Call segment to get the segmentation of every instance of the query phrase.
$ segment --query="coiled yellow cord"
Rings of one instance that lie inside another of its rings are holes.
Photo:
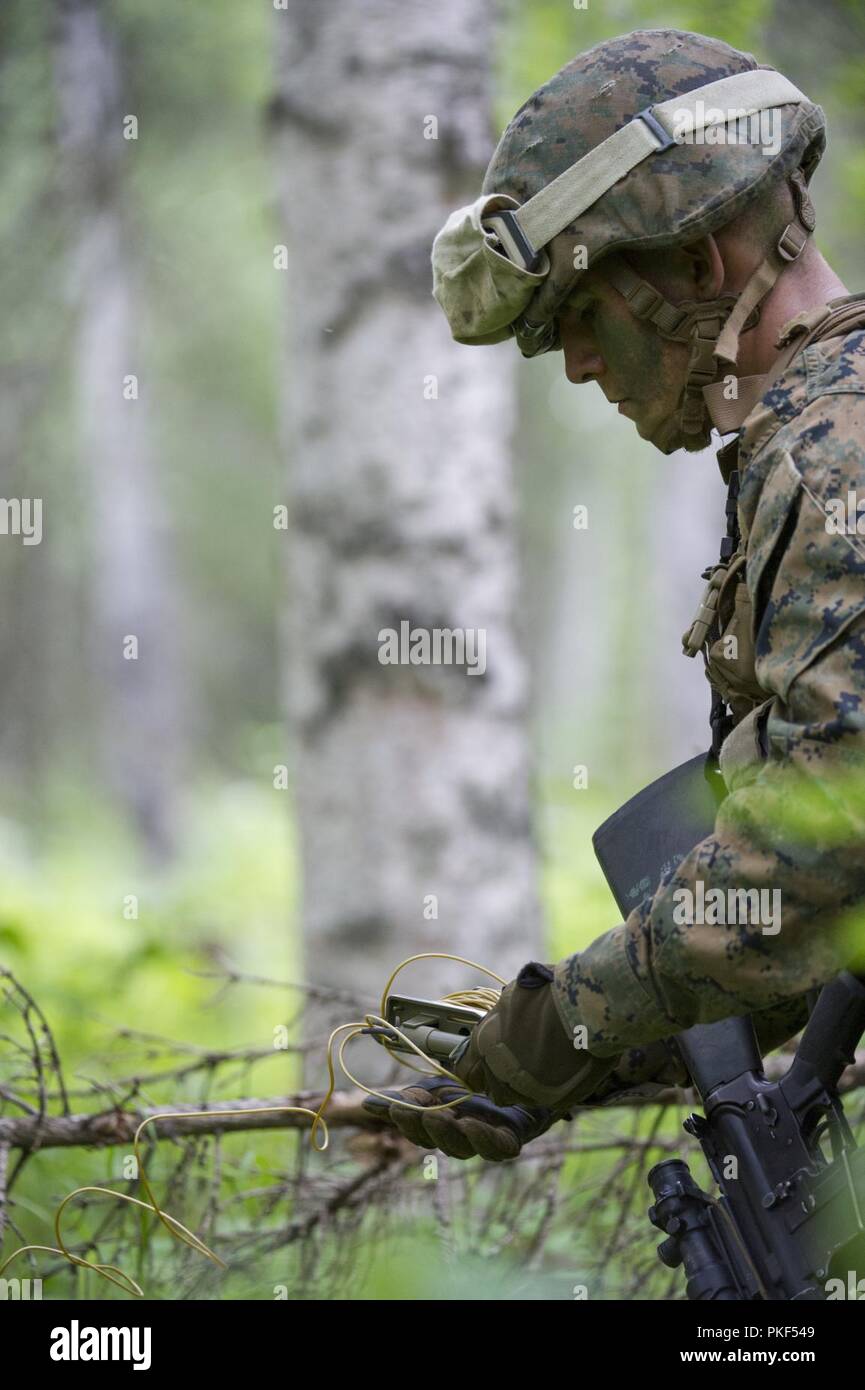
[[[334,1039],[342,1032],[348,1033],[339,1044],[338,1061],[346,1078],[366,1094],[390,1101],[391,1097],[362,1083],[349,1071],[344,1059],[345,1046],[355,1037],[368,1034],[371,1027],[383,1028],[396,1035],[418,1056],[433,1066],[433,1071],[423,1070],[384,1043],[390,1055],[401,1064],[424,1075],[441,1075],[464,1087],[465,1083],[432,1057],[428,1057],[413,1041],[383,1017],[394,980],[407,965],[422,959],[444,959],[471,966],[504,985],[506,981],[489,969],[463,957],[441,952],[426,952],[410,956],[396,967],[384,988],[381,1004],[381,1015],[367,1014],[364,1021],[340,1025],[330,1035],[327,1046],[328,1089],[317,1111],[301,1106],[274,1106],[238,1111],[184,1111],[181,1118],[236,1118],[238,1114],[303,1114],[311,1117],[310,1141],[316,1152],[324,1152],[329,1143],[329,1132],[323,1114],[334,1093],[336,1082],[333,1060]],[[149,1202],[100,1186],[81,1186],[69,1193],[60,1204],[55,1215],[54,1227],[57,1246],[25,1245],[12,1252],[0,1266],[0,1278],[15,1258],[25,1253],[39,1251],[61,1255],[71,1264],[93,1270],[101,1277],[136,1297],[145,1297],[136,1281],[116,1266],[83,1259],[68,1249],[61,1233],[61,1219],[65,1209],[79,1194],[94,1193],[109,1196],[154,1213],[171,1236],[199,1252],[221,1268],[227,1268],[227,1264],[197,1236],[160,1207],[146,1174],[140,1152],[140,1136],[147,1126],[161,1120],[177,1120],[176,1111],[149,1115],[137,1128],[132,1142],[138,1175]],[[484,986],[444,995],[444,1001],[488,1011],[497,1003],[500,991]],[[473,1094],[466,1089],[466,1094],[446,1103],[423,1107],[405,1101],[399,1102],[409,1108],[430,1111],[450,1109]],[[323,1131],[323,1142],[319,1145],[315,1139],[320,1126]]]
[[[424,1070],[383,1044],[393,1058],[403,1065],[424,1075],[442,1075],[464,1088],[465,1083],[434,1058],[430,1057],[397,1027],[385,1019],[387,1000],[395,980],[406,966],[418,960],[441,959],[468,965],[496,980],[503,986],[507,983],[502,977],[485,967],[464,957],[442,952],[425,952],[413,955],[401,962],[391,974],[383,991],[379,1015],[368,1013],[363,1022],[354,1022],[341,1025],[331,1033],[327,1047],[328,1089],[320,1105],[311,1132],[312,1137],[335,1090],[336,1082],[333,1064],[333,1045],[338,1033],[348,1032],[339,1045],[338,1056],[339,1065],[347,1079],[364,1093],[389,1102],[394,1098],[359,1081],[349,1070],[344,1059],[345,1047],[356,1037],[367,1034],[370,1027],[383,1028],[396,1035],[415,1054],[432,1065],[433,1071]],[[459,1003],[488,1011],[497,1003],[500,992],[489,987],[479,987],[446,995],[443,1002]],[[406,1108],[422,1110],[426,1113],[452,1108],[467,1099],[471,1093],[467,1089],[466,1094],[446,1103],[427,1106],[401,1101]]]

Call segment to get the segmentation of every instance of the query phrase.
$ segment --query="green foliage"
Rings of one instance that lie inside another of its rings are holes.
[[[0,423],[5,490],[43,496],[54,526],[50,548],[2,552],[0,735],[0,956],[37,998],[54,1030],[77,1110],[94,1108],[91,1084],[156,1073],[177,1061],[160,1042],[115,1035],[124,1028],[202,1048],[272,1047],[273,1028],[293,1015],[294,997],[284,992],[219,991],[191,971],[227,956],[242,969],[277,978],[298,975],[297,868],[286,804],[270,783],[273,765],[285,760],[277,637],[283,603],[279,535],[268,525],[272,506],[284,500],[277,423],[286,387],[279,370],[284,281],[273,269],[273,245],[283,240],[263,115],[273,82],[273,12],[268,4],[118,0],[107,8],[124,68],[123,106],[140,118],[140,139],[124,153],[123,222],[141,308],[139,370],[149,409],[154,474],[165,510],[184,616],[179,629],[184,691],[192,709],[175,861],[155,870],[107,797],[96,768],[97,725],[86,645],[94,518],[75,405],[76,327],[69,287],[74,230],[61,196],[53,60],[54,6],[7,0],[0,8],[0,302],[0,371],[7,386]],[[502,1206],[478,1222],[457,1196],[449,1227],[435,1208],[437,1186],[410,1172],[383,1233],[372,1211],[357,1230],[343,1296],[354,1298],[565,1298],[586,1282],[590,1298],[667,1296],[672,1283],[654,1260],[644,1173],[632,1154],[612,1185],[610,1149],[567,1157],[557,1180],[559,1209],[537,1261],[527,1270],[532,1229],[544,1215],[527,1160],[504,1175]],[[852,277],[858,276],[865,205],[860,0],[794,10],[812,25],[805,42],[781,0],[735,0],[711,9],[696,0],[591,0],[584,11],[563,0],[511,0],[500,35],[496,120],[500,129],[531,92],[572,56],[602,39],[638,27],[681,27],[710,33],[783,67],[827,108],[831,156],[817,181],[821,244]],[[591,851],[590,834],[616,804],[656,773],[645,751],[666,716],[646,709],[638,683],[629,682],[622,638],[640,571],[640,551],[629,542],[655,478],[648,471],[630,476],[618,566],[621,583],[598,660],[607,661],[617,714],[613,731],[538,715],[556,768],[569,768],[586,745],[605,746],[619,782],[577,793],[561,776],[537,787],[551,961],[582,947],[616,920],[610,896]],[[124,1224],[121,1261],[156,1297],[270,1297],[283,1281],[304,1296],[299,1252],[276,1250],[215,1277],[144,1215]],[[534,471],[524,501],[529,565],[541,569],[560,518],[558,491],[589,470],[622,467],[614,445],[581,423],[581,453],[555,431],[545,396],[532,422]],[[49,1151],[32,1157],[16,1186],[14,1216],[27,1239],[49,1241],[56,1202],[80,1182],[122,1186],[123,1153]],[[230,1242],[261,1214],[254,1191],[296,1167],[304,1135],[229,1137],[222,1146],[220,1236]],[[172,1172],[177,1153],[166,1143],[152,1163],[174,1212],[195,1229],[204,1213],[214,1146],[201,1144],[181,1182]],[[229,1070],[223,1094],[274,1094],[291,1090],[299,1073],[290,1055]],[[47,1297],[122,1298],[90,1273],[54,1269]],[[628,1117],[629,1138],[678,1143],[680,1113]],[[206,1077],[182,1083],[148,1082],[142,1092],[151,1103],[190,1101],[209,1091]],[[624,1116],[615,1112],[581,1119],[573,1132],[583,1141],[614,1139]],[[360,1164],[335,1146],[333,1155],[305,1157],[310,1170],[336,1180]],[[488,1173],[475,1161],[464,1184],[467,1198],[486,1211]],[[555,577],[545,572],[532,618],[548,610]],[[71,1222],[79,1233],[96,1230],[103,1212],[86,1211]],[[272,1217],[275,1226],[292,1218],[295,1197],[285,1194]],[[322,1237],[327,1258],[338,1259],[342,1234]],[[792,803],[787,810],[808,833],[808,808]],[[123,915],[130,894],[138,898],[138,918]]]
[[[281,999],[269,1018],[249,998],[244,1004],[232,993],[220,999],[218,1010],[206,1005],[216,986],[195,978],[189,970],[223,954],[241,969],[284,979],[297,969],[297,944],[291,933],[296,891],[289,827],[281,793],[248,782],[205,785],[187,802],[184,839],[176,860],[163,873],[146,866],[135,845],[111,817],[88,802],[88,815],[64,815],[62,797],[57,802],[57,819],[39,844],[9,822],[0,823],[0,930],[4,961],[40,1002],[56,1032],[62,1055],[79,1059],[91,1049],[105,1048],[109,1027],[141,1029],[201,1046],[270,1045],[273,1027],[283,1020],[287,1008]]]
[[[297,994],[283,989],[231,989],[192,973],[228,960],[241,971],[284,979],[299,975],[298,944],[292,930],[296,907],[296,880],[283,795],[254,783],[205,784],[191,797],[178,858],[162,873],[146,865],[135,845],[106,809],[88,801],[88,815],[65,814],[62,795],[56,799],[57,819],[36,842],[8,820],[0,825],[0,958],[40,1004],[56,1039],[74,1112],[92,1111],[108,1104],[91,1083],[115,1087],[121,1078],[142,1078],[139,1094],[144,1104],[194,1102],[215,1094],[206,1068],[184,1081],[159,1081],[159,1074],[214,1050],[273,1049],[272,1057],[221,1068],[219,1095],[286,1094],[301,1080],[293,1055],[274,1049],[274,1028],[287,1024],[289,1041],[297,1039]],[[63,1195],[80,1184],[100,1182],[119,1191],[139,1192],[123,1180],[123,1149],[102,1152],[49,1150],[31,1161],[15,1190],[13,1217],[29,1240],[51,1244],[54,1210]],[[201,1257],[181,1258],[165,1232],[148,1215],[125,1218],[120,1266],[144,1280],[153,1296],[178,1297],[180,1271],[188,1269],[188,1279],[202,1278]],[[228,1208],[221,1230],[226,1234],[252,1216],[256,1204],[241,1195],[293,1152],[296,1140],[284,1133],[228,1138],[220,1188]],[[170,1210],[194,1227],[201,1218],[201,1198],[194,1181],[186,1187],[163,1186],[176,1159],[170,1145],[157,1145],[147,1165]],[[70,1272],[54,1266],[45,1297],[124,1297],[91,1274]],[[72,1210],[67,1227],[79,1234],[99,1227],[94,1215]],[[204,1185],[213,1158],[205,1143],[193,1168]],[[0,1033],[15,1033],[15,1011],[1,1008]],[[107,1093],[128,1098],[136,1093],[129,1082]],[[131,894],[138,898],[136,919],[124,915]],[[59,1101],[51,1085],[49,1110],[58,1113]],[[36,1096],[22,1079],[17,1088],[35,1102]],[[191,1049],[185,1059],[171,1044]]]

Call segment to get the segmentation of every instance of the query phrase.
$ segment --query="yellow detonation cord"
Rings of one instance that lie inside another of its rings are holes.
[[[468,965],[504,985],[506,981],[494,972],[471,960],[444,952],[426,952],[411,956],[400,963],[392,973],[383,991],[380,1015],[366,1014],[364,1021],[340,1025],[330,1035],[327,1046],[328,1089],[317,1111],[301,1106],[275,1106],[226,1111],[212,1110],[158,1113],[148,1116],[136,1129],[132,1144],[138,1173],[149,1202],[100,1186],[81,1186],[69,1193],[60,1204],[55,1215],[54,1228],[57,1246],[25,1245],[12,1252],[0,1266],[0,1278],[15,1258],[25,1253],[39,1251],[62,1255],[70,1264],[93,1270],[101,1277],[136,1297],[145,1297],[136,1281],[116,1266],[82,1259],[67,1248],[61,1232],[61,1218],[66,1207],[80,1194],[95,1193],[115,1198],[154,1213],[171,1236],[205,1256],[222,1269],[227,1264],[197,1236],[160,1207],[145,1172],[140,1152],[140,1136],[146,1127],[161,1120],[231,1118],[263,1114],[302,1114],[311,1117],[310,1141],[316,1152],[324,1152],[329,1143],[329,1131],[323,1114],[335,1091],[336,1083],[333,1055],[334,1041],[340,1033],[347,1033],[339,1045],[337,1056],[341,1070],[348,1080],[366,1094],[389,1101],[394,1098],[361,1082],[349,1071],[344,1059],[345,1048],[352,1039],[369,1033],[370,1028],[386,1029],[432,1067],[432,1071],[422,1069],[383,1043],[390,1055],[402,1065],[424,1075],[442,1075],[464,1088],[463,1082],[434,1058],[428,1056],[398,1028],[384,1018],[388,997],[395,979],[406,966],[418,960],[441,959]],[[445,995],[442,1002],[454,1003],[489,1011],[498,1001],[500,991],[486,986],[478,987]],[[426,1113],[453,1108],[473,1094],[466,1089],[466,1094],[443,1104],[420,1106],[401,1100],[405,1108],[420,1109]],[[315,1137],[320,1126],[323,1131],[323,1142],[318,1144]]]
[[[347,1033],[338,1046],[338,1059],[342,1072],[354,1085],[367,1094],[390,1102],[393,1098],[361,1082],[349,1071],[344,1059],[345,1048],[352,1039],[367,1033],[371,1027],[383,1028],[396,1035],[414,1053],[433,1067],[432,1071],[422,1069],[412,1062],[391,1051],[386,1041],[382,1044],[400,1064],[424,1075],[439,1075],[447,1078],[464,1088],[463,1082],[434,1058],[428,1056],[398,1028],[384,1018],[388,995],[397,976],[407,965],[421,959],[444,959],[471,966],[494,979],[504,986],[507,982],[494,972],[468,959],[448,953],[428,952],[411,956],[399,964],[388,979],[383,992],[379,1015],[367,1014],[363,1023],[354,1022],[341,1025],[331,1033],[327,1047],[327,1059],[329,1078],[328,1089],[317,1112],[311,1133],[313,1139],[318,1123],[324,1123],[322,1116],[335,1090],[336,1082],[333,1061],[333,1045],[338,1033]],[[488,1011],[497,1003],[500,992],[489,987],[479,986],[472,989],[445,995],[442,1002],[456,1003]],[[449,1109],[467,1099],[471,1092],[439,1105],[423,1106],[401,1101],[406,1108],[430,1111]]]

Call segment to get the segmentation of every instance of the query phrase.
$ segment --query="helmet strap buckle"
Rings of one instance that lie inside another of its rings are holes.
[[[796,222],[791,222],[784,229],[777,243],[776,248],[778,254],[784,261],[791,263],[798,259],[806,244],[810,233]]]

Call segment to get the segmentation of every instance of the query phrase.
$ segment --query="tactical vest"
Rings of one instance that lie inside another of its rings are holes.
[[[722,542],[719,562],[703,571],[707,586],[696,613],[683,638],[683,652],[690,657],[703,653],[707,679],[712,689],[711,723],[712,731],[711,753],[717,760],[730,732],[771,700],[756,679],[753,612],[746,580],[747,534],[741,533],[738,506],[739,475],[738,464],[739,437],[718,451],[719,468],[728,487],[726,507],[727,533]],[[741,402],[737,421],[733,407],[725,412],[716,407],[720,428],[740,427],[752,408],[798,353],[814,342],[845,335],[865,325],[865,293],[840,299],[798,316],[785,325],[777,345],[785,349],[765,377],[747,379],[753,384],[747,401]],[[761,450],[780,426],[780,421],[760,441]],[[759,732],[755,729],[754,738],[759,743]]]

